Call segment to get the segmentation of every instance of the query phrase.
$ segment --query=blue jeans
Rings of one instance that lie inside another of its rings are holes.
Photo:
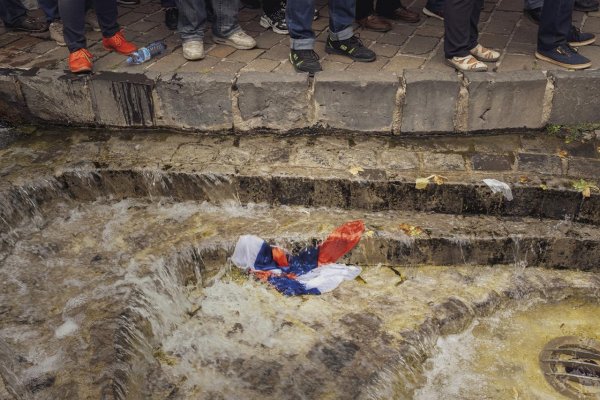
[[[18,24],[22,18],[26,16],[27,10],[19,0],[0,0],[0,18],[5,25],[9,26]]]
[[[445,2],[445,0],[428,0],[425,7],[429,10],[431,11],[438,12],[443,11]]]
[[[183,42],[194,40],[202,40],[204,36],[204,29],[207,19],[207,14],[205,4],[205,0],[177,0],[177,6],[179,10],[179,18],[178,31],[180,34]],[[239,0],[211,0],[213,9],[215,14],[215,21],[212,25],[212,31],[214,36],[225,38],[241,30],[238,20],[239,4]]]
[[[314,0],[288,0],[286,10],[286,19],[291,40],[291,49],[298,50],[310,50],[314,48],[315,37],[312,26],[314,11]],[[355,0],[329,0],[329,35],[332,40],[345,40],[353,37],[353,29],[352,25],[355,18]]]
[[[574,0],[545,0],[542,10],[539,26],[538,35],[538,50],[545,51],[550,51],[561,45],[567,44],[567,38],[572,25],[572,15],[574,4]]]
[[[529,10],[535,9],[543,7],[544,3],[544,0],[525,0],[524,3],[524,9]]]
[[[43,11],[46,17],[47,22],[52,22],[60,18],[58,7],[58,0],[38,0],[38,5]]]
[[[79,0],[58,0],[59,11],[64,27],[63,31],[66,44],[70,52],[73,52],[87,47],[85,33],[85,24],[86,2]],[[119,25],[117,22],[118,12],[116,0],[94,0],[94,6],[103,37],[108,38],[114,36],[120,29]]]

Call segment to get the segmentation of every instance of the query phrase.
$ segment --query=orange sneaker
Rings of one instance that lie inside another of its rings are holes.
[[[87,49],[83,48],[71,53],[70,54],[68,60],[70,70],[74,73],[91,72],[92,70],[92,55]]]
[[[121,30],[113,36],[109,38],[103,38],[102,43],[105,49],[111,51],[115,51],[119,53],[124,55],[128,55],[132,53],[137,50],[137,46],[132,43],[127,41],[123,34]]]

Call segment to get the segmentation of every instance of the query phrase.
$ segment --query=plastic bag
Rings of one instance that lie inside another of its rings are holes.
[[[356,246],[356,245],[360,240],[365,228],[363,221],[359,220],[348,222],[341,226],[335,229],[319,247],[318,265],[335,263],[340,258]]]
[[[493,193],[501,192],[508,201],[512,201],[513,197],[511,189],[509,185],[504,182],[494,179],[484,179],[483,182],[491,189]]]
[[[325,293],[333,290],[339,286],[344,280],[354,280],[361,272],[361,268],[354,266],[348,266],[341,264],[327,264],[314,269],[296,278],[298,282],[303,283],[306,289],[316,289],[321,293]]]

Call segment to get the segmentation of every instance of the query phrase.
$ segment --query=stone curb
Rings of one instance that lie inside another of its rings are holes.
[[[451,71],[407,70],[400,76],[382,73],[370,74],[322,72],[311,78],[302,74],[265,73],[251,72],[237,74],[157,73],[129,73],[103,72],[89,76],[77,76],[61,71],[0,69],[0,118],[11,120],[35,120],[59,124],[125,127],[160,127],[194,131],[218,131],[229,130],[243,132],[259,129],[283,132],[314,128],[413,135],[431,133],[474,132],[542,128],[547,124],[576,124],[584,122],[600,122],[600,71],[571,72],[567,71],[523,71],[504,73],[457,74]]]

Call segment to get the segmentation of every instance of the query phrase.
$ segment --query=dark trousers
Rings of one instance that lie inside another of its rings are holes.
[[[572,23],[572,15],[574,4],[574,0],[545,0],[542,10],[538,33],[538,49],[542,51],[549,51],[559,46],[567,44],[567,39]]]
[[[427,0],[426,7],[428,10],[433,11],[442,11],[444,7],[444,5],[446,1],[444,0]]]
[[[175,0],[161,0],[161,7],[166,8],[176,8],[176,5]]]
[[[282,8],[282,4],[281,0],[263,0],[262,3],[262,8],[264,13],[268,15],[270,15],[279,10]]]
[[[52,22],[60,18],[58,7],[58,0],[38,0],[38,5],[43,11],[46,17],[47,22]]]
[[[446,58],[461,57],[468,55],[470,50],[478,44],[478,25],[481,9],[483,5],[483,0],[446,0],[444,9],[445,27],[444,50]]]
[[[70,52],[72,52],[87,47],[85,35],[85,22],[86,2],[79,0],[59,0],[59,12],[64,25],[64,35],[65,41]],[[103,37],[108,38],[114,36],[120,29],[117,22],[118,12],[116,0],[94,0],[94,6]]]
[[[18,24],[22,18],[26,16],[27,10],[19,0],[0,0],[0,18],[5,25],[9,26]]]
[[[359,20],[367,17],[375,12],[380,15],[389,15],[393,14],[394,10],[398,9],[401,5],[401,0],[378,0],[375,9],[373,6],[374,0],[356,0],[356,19]]]

